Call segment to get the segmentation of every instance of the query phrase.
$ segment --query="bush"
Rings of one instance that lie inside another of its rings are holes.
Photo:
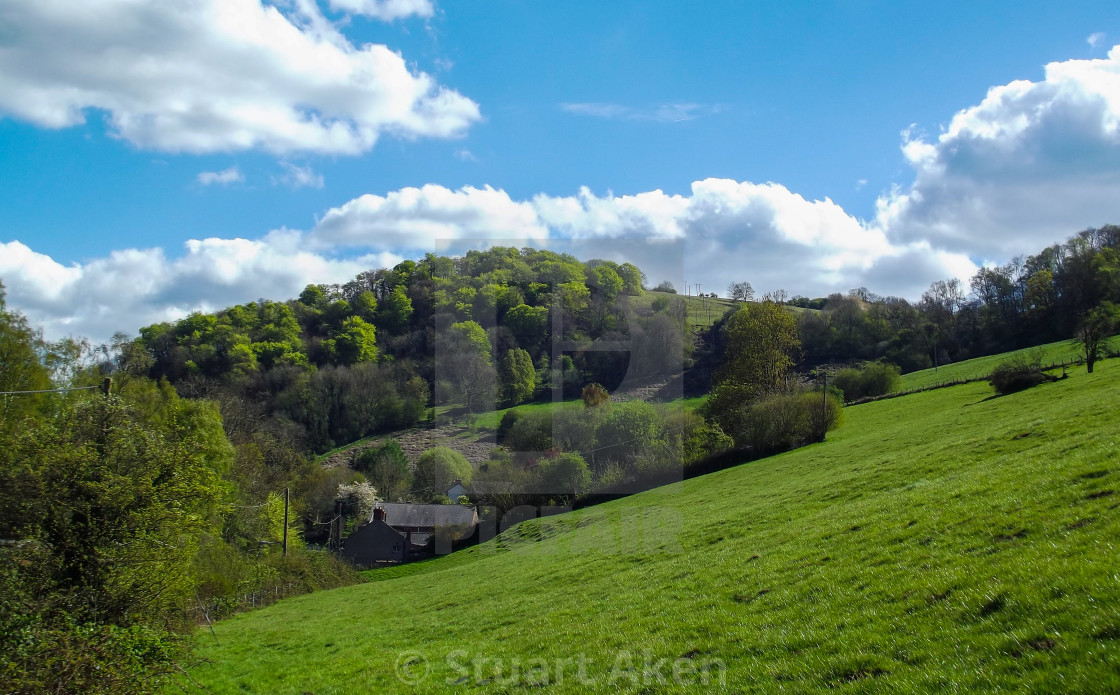
[[[410,486],[411,478],[406,455],[396,441],[390,439],[379,447],[366,449],[355,460],[354,467],[363,473],[382,499],[393,501],[403,498]]]
[[[584,386],[581,393],[581,398],[585,406],[589,408],[604,405],[610,402],[608,391],[598,383],[592,383]]]
[[[664,421],[657,409],[649,403],[641,401],[631,401],[616,405],[595,430],[595,438],[598,451],[596,457],[596,462],[614,461],[627,466],[632,466],[644,450],[663,442],[662,434]]]
[[[596,408],[579,410],[566,408],[558,410],[553,418],[553,447],[562,451],[591,452],[595,447],[596,430],[599,424],[610,411],[604,408]]]
[[[518,506],[533,504],[537,500],[532,492],[537,486],[536,471],[530,471],[515,463],[509,453],[503,449],[497,448],[491,451],[490,460],[481,464],[476,475],[472,495],[483,508],[494,507],[503,512]]]
[[[1019,355],[1003,362],[997,366],[990,376],[989,382],[998,395],[1005,395],[1030,388],[1046,381],[1052,381],[1056,378],[1041,372],[1040,356],[1036,354],[1030,357]]]
[[[780,394],[766,398],[745,409],[736,420],[737,429],[732,434],[738,446],[749,447],[760,453],[774,453],[825,440],[826,432],[839,426],[842,422],[842,403],[833,392],[822,398],[821,392],[807,392]]]
[[[631,478],[630,474],[620,465],[612,462],[609,462],[600,469],[596,475],[592,488],[592,493],[609,494],[615,494],[623,491]]]
[[[733,447],[734,443],[733,439],[728,436],[715,422],[705,422],[693,430],[687,433],[687,437],[684,441],[683,459],[686,464],[696,461],[711,455],[725,451]]]
[[[413,488],[419,498],[426,499],[434,499],[438,497],[450,504],[445,493],[455,481],[459,480],[465,485],[469,485],[472,473],[471,465],[462,454],[447,447],[440,446],[428,450],[422,453],[417,461],[414,476]]]
[[[536,411],[521,417],[517,417],[504,438],[504,446],[511,451],[522,452],[541,452],[550,450],[552,446],[553,421],[551,411]]]
[[[540,482],[546,494],[564,496],[572,496],[581,494],[587,490],[590,485],[591,476],[586,462],[581,456],[575,453],[564,453],[552,459],[547,459],[540,464],[539,469]]]
[[[496,430],[496,440],[497,444],[504,444],[511,430],[521,417],[521,412],[515,409],[511,409],[506,411],[503,415]]]
[[[859,399],[883,395],[898,389],[901,382],[900,370],[896,365],[879,362],[869,362],[859,369],[850,368],[842,369],[831,377],[831,384],[842,392],[845,402],[851,402]]]

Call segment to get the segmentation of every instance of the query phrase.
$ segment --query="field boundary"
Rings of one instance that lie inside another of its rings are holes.
[[[934,390],[990,380],[992,373],[941,382],[914,389],[894,392],[877,396],[864,397],[844,404],[847,407],[877,401],[900,397]],[[1066,360],[1039,367],[1039,371],[1048,371],[1059,368],[1065,369],[1072,366],[1079,366],[1085,363],[1084,357],[1072,360]]]

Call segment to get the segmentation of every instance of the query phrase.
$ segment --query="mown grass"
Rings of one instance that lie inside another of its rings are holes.
[[[1080,349],[1071,341],[1066,340],[1006,353],[972,359],[910,373],[903,375],[901,391],[928,387],[941,383],[946,383],[969,379],[986,378],[1000,363],[1016,357],[1032,357],[1037,353],[1040,357],[1043,366],[1064,362],[1074,362],[1082,357]],[[1115,349],[1120,348],[1120,337],[1114,337],[1108,347]]]
[[[1068,379],[997,399],[983,382],[852,407],[845,428],[830,434],[827,442],[574,513],[523,523],[493,542],[428,563],[399,568],[392,579],[297,598],[216,624],[216,637],[200,631],[191,676],[214,693],[513,692],[585,692],[1116,692],[1120,687],[1120,433],[1114,422],[1120,399],[1120,362],[1110,359],[1090,375],[1076,369]],[[708,686],[686,671],[689,665],[710,666]],[[415,685],[400,678],[402,664],[406,675],[423,676]],[[683,664],[680,683],[672,677],[672,664]]]

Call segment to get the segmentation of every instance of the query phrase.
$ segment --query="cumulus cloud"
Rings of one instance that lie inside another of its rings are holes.
[[[912,129],[904,132],[903,154],[914,171],[914,183],[882,196],[878,201],[876,223],[895,244],[929,243],[931,248],[968,255],[979,260],[1002,260],[1019,253],[1028,253],[1064,238],[1079,229],[1120,219],[1120,198],[1115,194],[1120,184],[1120,46],[1116,46],[1105,59],[1060,61],[1046,66],[1043,81],[1017,81],[991,88],[981,103],[958,112],[936,138],[914,137]]]
[[[280,162],[285,173],[271,178],[274,185],[285,185],[295,189],[306,187],[323,188],[325,183],[324,176],[313,171],[309,166],[300,166],[287,162]]]
[[[411,16],[430,17],[434,14],[434,7],[431,0],[330,0],[330,8],[353,14],[363,15],[383,21],[391,21]]]
[[[1095,48],[1103,42],[1107,35],[1103,32],[1096,32],[1088,36],[1086,40],[1090,47]]]
[[[280,154],[302,152],[355,155],[369,150],[384,132],[405,138],[458,136],[481,117],[476,102],[437,83],[430,75],[410,69],[402,56],[383,45],[354,46],[320,11],[314,0],[267,5],[260,0],[200,0],[188,3],[171,3],[160,0],[106,0],[94,3],[75,3],[64,0],[17,0],[0,4],[0,26],[4,26],[4,50],[0,51],[0,111],[49,129],[81,125],[91,112],[102,113],[112,133],[139,147],[154,150],[197,153],[260,149]],[[336,4],[384,18],[430,12],[431,4],[422,0],[336,0]]]
[[[1041,81],[1018,81],[992,88],[979,103],[957,113],[935,137],[914,128],[904,131],[902,150],[914,179],[881,195],[873,219],[859,220],[828,198],[811,201],[779,184],[716,179],[697,180],[684,195],[657,190],[624,195],[582,189],[567,197],[542,194],[521,201],[492,186],[452,189],[433,184],[358,197],[325,212],[308,232],[280,230],[259,239],[207,239],[188,242],[181,258],[168,258],[158,249],[120,251],[79,265],[64,266],[16,241],[0,247],[0,273],[11,301],[56,335],[72,332],[100,337],[199,308],[216,308],[261,297],[288,298],[309,282],[342,281],[367,268],[385,266],[453,242],[474,247],[488,243],[567,247],[574,240],[590,251],[620,260],[620,247],[632,254],[655,280],[703,282],[706,290],[722,291],[730,281],[749,280],[759,293],[778,288],[816,296],[863,285],[878,293],[916,298],[934,280],[956,277],[966,281],[981,264],[1035,251],[1084,227],[1120,219],[1120,49],[1115,46],[1105,59],[1067,61],[1048,65]],[[632,238],[649,242],[625,247]]]
[[[530,203],[513,201],[506,192],[488,187],[482,188],[466,187],[456,190],[430,184],[419,188],[404,188],[382,196],[366,194],[330,210],[319,220],[311,234],[312,240],[323,246],[358,246],[382,250],[399,249],[431,251],[440,243],[463,239],[546,238],[548,234]]]
[[[111,252],[110,256],[67,267],[19,242],[0,243],[0,276],[6,287],[8,304],[25,312],[51,339],[73,334],[104,342],[116,331],[132,333],[145,324],[181,318],[192,311],[210,311],[260,298],[287,299],[295,296],[309,283],[344,282],[365,269],[395,265],[402,258],[390,253],[363,255],[346,259],[334,259],[308,251],[300,233],[281,229],[258,240],[213,238],[187,241],[182,257],[169,259],[162,249],[132,249]]]
[[[718,112],[718,106],[690,103],[670,103],[641,108],[612,103],[581,102],[579,103],[564,103],[560,105],[562,110],[572,114],[609,119],[661,122],[665,123],[692,120],[701,116]]]
[[[197,175],[197,182],[204,186],[215,185],[227,185],[244,181],[244,176],[237,166],[233,166],[224,170],[216,172],[207,171],[201,172]]]
[[[971,274],[975,269],[965,256],[920,245],[893,245],[879,229],[861,223],[830,200],[808,200],[778,184],[711,179],[694,182],[688,195],[670,195],[658,190],[631,195],[596,194],[585,188],[570,196],[538,195],[529,200],[514,200],[503,189],[466,187],[455,190],[435,185],[397,190],[383,196],[363,195],[326,212],[310,231],[277,230],[258,240],[212,238],[186,241],[181,257],[169,258],[162,249],[126,250],[67,267],[15,241],[0,247],[0,276],[8,287],[10,301],[44,325],[48,335],[82,334],[103,340],[117,330],[131,332],[148,323],[177,318],[193,310],[211,310],[262,297],[278,299],[292,298],[309,282],[344,282],[363,270],[389,266],[428,251],[448,252],[494,244],[581,250],[581,254],[636,261],[655,279],[702,281],[707,289],[721,291],[732,281],[749,280],[760,291],[779,288],[815,295],[866,285],[882,293],[919,293],[933,279]]]
[[[490,243],[547,247],[587,241],[585,248],[617,249],[616,241],[641,240],[666,242],[664,254],[682,248],[684,257],[661,259],[671,267],[683,267],[690,276],[702,277],[710,288],[722,289],[733,280],[749,279],[756,287],[775,289],[781,287],[804,293],[825,293],[868,284],[869,272],[891,282],[890,287],[876,287],[881,292],[903,292],[915,297],[933,279],[970,276],[976,268],[965,255],[944,251],[933,252],[917,244],[892,245],[880,229],[860,222],[831,200],[810,201],[776,183],[757,184],[723,179],[710,179],[693,183],[690,195],[670,195],[659,190],[630,195],[596,195],[585,187],[573,196],[538,195],[527,201],[515,201],[504,190],[465,187],[456,191],[435,185],[404,189],[382,196],[364,195],[326,213],[308,236],[324,247],[350,246],[363,248],[433,250],[450,243],[453,248]],[[917,255],[928,274],[893,273],[894,264],[903,265]]]

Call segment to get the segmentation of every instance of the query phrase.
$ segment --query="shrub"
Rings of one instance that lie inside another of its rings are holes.
[[[799,393],[787,393],[768,397],[744,409],[736,421],[737,428],[732,434],[738,446],[750,447],[760,453],[780,452],[824,440],[826,432],[839,426],[842,422],[842,404],[833,392],[823,397],[820,392],[807,391]]]
[[[460,480],[465,485],[469,485],[472,473],[471,465],[462,454],[447,447],[440,446],[428,450],[422,453],[417,461],[414,477],[413,489],[419,497],[426,499],[441,498],[441,503],[450,503],[446,496],[446,492],[455,480]]]
[[[553,448],[564,451],[589,452],[595,448],[595,432],[598,424],[610,410],[599,408],[585,409],[581,410],[562,408],[553,413],[553,425],[552,440]]]
[[[623,490],[630,479],[630,475],[620,464],[609,462],[596,473],[592,489],[593,492],[606,494],[617,493]]]
[[[509,453],[503,449],[497,448],[491,451],[490,460],[481,464],[474,479],[475,483],[472,487],[472,495],[483,508],[493,507],[503,512],[518,506],[532,504],[536,501],[531,491],[537,487],[536,478],[536,471],[527,470],[515,463]]]
[[[863,398],[884,395],[898,389],[901,382],[900,370],[896,365],[879,362],[869,362],[859,369],[850,368],[842,369],[831,377],[831,384],[841,391],[845,402],[850,402]]]
[[[683,454],[684,462],[689,463],[701,459],[707,456],[729,450],[734,444],[733,439],[729,436],[714,422],[705,422],[688,433],[684,441]]]
[[[663,409],[664,429],[670,444],[669,454],[676,458],[678,464],[688,464],[732,447],[735,443],[716,423],[707,421],[697,413],[684,408]]]
[[[545,411],[537,411],[515,419],[504,439],[504,444],[510,451],[525,452],[537,452],[546,451],[552,448],[553,421],[551,412]]]
[[[597,461],[613,460],[624,465],[632,465],[644,450],[662,441],[663,419],[653,405],[642,401],[630,401],[613,408],[611,413],[605,417],[596,429]]]
[[[999,364],[993,371],[988,381],[998,395],[1005,395],[1030,388],[1046,381],[1052,381],[1056,378],[1041,372],[1040,357],[1037,353],[1029,357],[1022,355],[1018,355]]]
[[[597,383],[591,383],[584,386],[581,393],[581,398],[585,406],[589,408],[596,407],[610,403],[609,394],[606,389]]]
[[[411,478],[406,455],[396,441],[390,439],[379,447],[364,450],[354,462],[354,468],[362,472],[383,500],[400,500],[409,489]]]
[[[521,417],[521,412],[515,409],[511,409],[506,411],[503,415],[496,430],[496,442],[503,445],[506,441],[510,431]]]
[[[586,462],[581,456],[575,453],[564,453],[552,459],[547,459],[540,464],[539,469],[540,482],[546,494],[565,496],[579,495],[586,491],[590,485],[591,476]]]

